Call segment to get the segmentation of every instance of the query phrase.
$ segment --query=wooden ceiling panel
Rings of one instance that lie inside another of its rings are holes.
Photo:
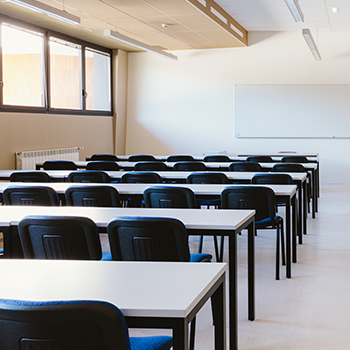
[[[99,0],[103,3],[108,4],[112,7],[133,17],[148,16],[154,16],[163,15],[163,13],[152,6],[141,0]],[[108,13],[105,14],[108,16]]]
[[[193,6],[185,0],[141,0],[157,8],[167,14],[171,14],[171,16],[189,14],[197,14],[198,10]]]
[[[197,13],[198,14],[190,15],[175,15],[174,17],[177,21],[181,23],[187,27],[195,31],[208,30],[212,30],[217,31],[220,27],[215,22],[205,16],[201,14]]]

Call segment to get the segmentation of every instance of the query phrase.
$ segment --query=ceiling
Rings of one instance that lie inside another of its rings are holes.
[[[39,0],[42,2],[81,17],[81,25],[70,25],[11,3],[1,0],[0,5],[0,13],[91,42],[114,49],[122,49],[128,51],[139,51],[130,46],[105,37],[102,32],[107,29],[119,32],[130,37],[161,49],[171,50],[241,47],[245,45],[185,0]],[[304,15],[304,24],[295,22],[283,0],[214,0],[249,33],[251,31],[300,31],[304,28],[308,28],[312,31],[350,31],[350,0],[298,0]],[[337,7],[340,12],[332,13],[332,7]],[[163,28],[161,24],[167,24],[168,28]]]

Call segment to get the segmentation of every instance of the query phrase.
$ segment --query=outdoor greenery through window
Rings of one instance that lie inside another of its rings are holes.
[[[6,17],[6,21],[0,17],[0,34],[1,56],[0,79],[1,83],[0,98],[0,110],[7,111],[16,110],[25,112],[29,111],[74,114],[111,115],[112,100],[111,95],[111,50],[103,48],[55,33],[50,32],[41,28],[30,27],[17,21],[13,23]]]

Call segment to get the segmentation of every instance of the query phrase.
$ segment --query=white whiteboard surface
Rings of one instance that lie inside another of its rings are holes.
[[[350,138],[350,85],[255,85],[235,85],[235,97],[234,101],[235,119],[235,136],[239,138]]]

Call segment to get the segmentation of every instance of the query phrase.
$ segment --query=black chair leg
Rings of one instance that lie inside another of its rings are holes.
[[[275,279],[278,280],[280,279],[279,264],[280,264],[279,259],[280,261],[280,235],[278,227],[276,230],[276,260],[275,265],[276,263],[275,270]]]
[[[286,265],[285,258],[285,249],[284,236],[284,232],[283,223],[282,223],[280,228],[281,236],[281,244],[282,260],[282,265],[284,266]]]
[[[217,236],[213,236],[214,243],[214,247],[215,251],[216,260],[218,263],[220,258],[219,254],[218,245]]]
[[[198,253],[202,253],[203,243],[203,236],[200,236],[199,240]]]

